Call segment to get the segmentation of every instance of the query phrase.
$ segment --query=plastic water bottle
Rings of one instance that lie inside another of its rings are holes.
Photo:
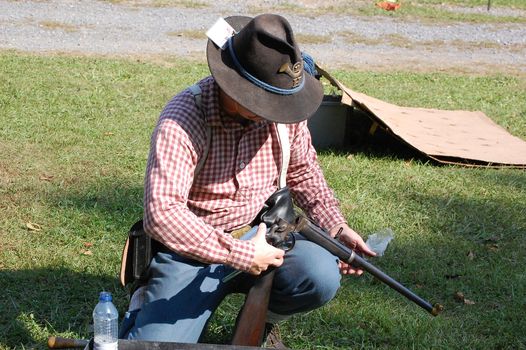
[[[94,332],[94,350],[114,350],[118,348],[118,312],[112,301],[112,295],[108,292],[100,292],[99,301],[93,312]]]

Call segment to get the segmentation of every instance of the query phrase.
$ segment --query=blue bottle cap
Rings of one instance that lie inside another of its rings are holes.
[[[101,292],[99,296],[99,301],[101,301],[105,302],[112,301],[112,296],[110,292]]]

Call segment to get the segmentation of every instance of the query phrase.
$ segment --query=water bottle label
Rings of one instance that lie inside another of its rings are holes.
[[[96,343],[95,341],[93,348],[95,350],[114,350],[118,349],[118,342],[108,343]]]

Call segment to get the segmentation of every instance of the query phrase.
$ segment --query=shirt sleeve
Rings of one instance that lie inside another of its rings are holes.
[[[328,230],[337,225],[346,222],[340,210],[338,200],[335,198],[334,193],[329,187],[325,179],[322,171],[319,165],[316,152],[311,143],[311,136],[307,126],[307,122],[303,122],[290,129],[292,133],[291,148],[291,157],[287,175],[287,183],[297,203],[306,213],[309,217],[315,221],[322,227]]]
[[[188,209],[187,202],[195,169],[199,157],[190,136],[175,120],[165,119],[160,121],[153,134],[145,179],[144,228],[149,234],[172,250],[180,254],[205,263],[219,263],[226,264],[243,271],[249,271],[253,260],[255,250],[253,242],[235,239],[230,235],[209,225]]]

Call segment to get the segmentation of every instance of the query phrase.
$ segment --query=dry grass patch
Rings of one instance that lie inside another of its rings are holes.
[[[326,44],[332,42],[333,38],[333,36],[329,35],[320,35],[304,34],[298,33],[300,34],[295,34],[295,37],[298,42],[302,44]]]
[[[338,36],[342,38],[345,42],[353,44],[378,45],[386,43],[386,40],[381,38],[369,38],[351,31],[343,31],[338,33]]]
[[[54,21],[41,21],[37,24],[41,27],[45,29],[52,30],[62,30],[68,32],[76,32],[80,30],[80,27],[78,26],[73,25],[65,23]]]
[[[459,39],[447,41],[439,40],[417,41],[413,41],[405,36],[397,33],[389,34],[375,38],[369,38],[353,32],[351,31],[346,31],[337,34],[346,42],[351,44],[376,45],[389,45],[391,46],[411,49],[420,48],[428,49],[429,48],[454,48],[460,50],[470,50],[491,49],[517,53],[522,52],[526,50],[526,44],[504,45],[500,43],[489,41],[479,41],[481,42],[459,40]]]
[[[470,50],[491,49],[503,51],[510,52],[518,53],[526,50],[526,44],[504,45],[500,43],[488,41],[475,42],[471,41],[465,41],[456,39],[451,41],[446,42],[441,40],[437,40],[416,42],[409,43],[409,47],[416,48],[414,47],[433,48],[445,48],[452,47],[459,50]]]
[[[351,2],[342,0],[327,0],[322,2],[314,0],[302,0],[298,1],[285,1],[281,2],[277,5],[273,6],[253,5],[248,7],[250,14],[257,14],[266,12],[285,13],[292,13],[310,17],[334,14],[335,15],[348,14],[352,14],[356,15],[361,14],[366,14],[369,9],[374,10],[374,2],[366,0],[356,0]]]
[[[411,42],[408,38],[400,34],[394,33],[393,34],[389,34],[384,36],[384,43],[392,46],[406,48],[411,48],[415,46],[415,42]]]

